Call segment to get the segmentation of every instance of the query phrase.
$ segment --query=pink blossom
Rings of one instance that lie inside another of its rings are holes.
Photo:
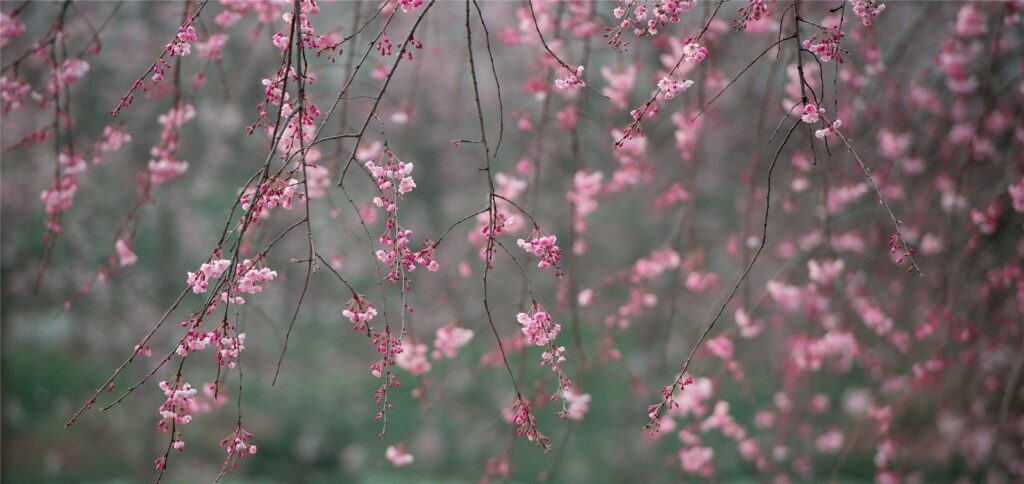
[[[842,431],[836,428],[832,428],[818,437],[815,441],[815,448],[820,452],[826,454],[835,454],[841,450],[845,441],[845,437]]]
[[[870,26],[875,18],[885,9],[886,5],[878,2],[878,0],[853,0],[852,2],[854,14],[861,18],[862,22],[865,27]]]
[[[957,14],[956,23],[956,33],[961,36],[966,37],[976,37],[985,34],[988,30],[986,25],[984,16],[973,4],[967,3],[962,6]]]
[[[812,103],[804,105],[802,119],[803,123],[815,124],[819,122],[820,118],[820,114],[824,113],[826,109],[820,108]]]
[[[158,386],[164,393],[166,400],[159,408],[159,413],[161,417],[157,427],[166,433],[170,430],[168,422],[170,421],[177,425],[183,425],[187,424],[191,421],[192,417],[189,412],[191,407],[190,401],[196,395],[197,390],[193,389],[190,384],[177,381],[172,384],[166,381],[161,381]]]
[[[841,126],[841,120],[837,119],[835,121],[823,128],[815,131],[814,134],[816,138],[823,139],[831,135],[836,133],[837,129]]]
[[[136,263],[138,259],[137,255],[132,251],[124,240],[120,238],[118,238],[115,243],[115,247],[119,261],[120,268],[132,265]]]
[[[228,35],[224,33],[218,33],[212,35],[204,42],[197,43],[198,55],[203,58],[217,60],[221,59],[222,52],[228,41]]]
[[[836,27],[829,27],[819,28],[819,33],[814,35],[809,39],[803,41],[803,47],[818,56],[821,62],[827,63],[835,60],[841,64],[845,61],[842,56],[848,53],[845,49],[840,46],[840,42],[846,35]]]
[[[231,264],[230,260],[222,259],[213,260],[212,259],[208,262],[202,264],[197,272],[188,272],[187,282],[191,287],[194,293],[198,294],[206,292],[210,280],[219,278],[227,269]]]
[[[394,467],[401,467],[414,463],[414,456],[406,451],[404,445],[400,444],[399,446],[388,446],[385,453],[386,458]]]
[[[841,273],[845,266],[844,262],[840,259],[830,260],[822,260],[820,261],[811,259],[807,262],[809,277],[813,282],[823,285],[830,285]]]
[[[1008,192],[1011,198],[1013,209],[1019,213],[1024,213],[1024,175],[1015,184],[1008,186]]]
[[[690,447],[679,451],[678,456],[683,470],[689,473],[710,476],[713,471],[711,463],[714,453],[714,449],[707,447]]]
[[[466,345],[473,338],[474,334],[472,330],[460,327],[453,323],[437,329],[435,333],[434,350],[431,356],[435,359],[445,358],[450,359],[455,358],[458,349]]]
[[[540,258],[537,267],[543,269],[550,267],[554,267],[556,272],[556,276],[561,277],[562,273],[558,265],[560,258],[561,250],[556,244],[557,238],[553,235],[545,235],[535,230],[533,237],[528,241],[521,239],[517,239],[517,245],[528,252]]]
[[[355,295],[348,302],[345,309],[342,311],[342,315],[348,319],[353,324],[353,328],[365,336],[369,333],[369,321],[373,319],[378,313],[372,303],[362,295]]]
[[[717,357],[724,360],[730,360],[733,356],[734,347],[731,339],[725,335],[724,335],[708,340],[705,344],[709,352],[710,352]]]
[[[566,418],[578,421],[582,420],[589,410],[589,406],[591,399],[591,395],[587,393],[582,393],[570,388],[564,394],[564,398],[567,404],[569,405],[566,414]]]
[[[694,81],[690,80],[683,80],[681,82],[666,76],[659,81],[657,85],[660,91],[663,91],[665,100],[670,100],[680,93],[684,92],[694,84]]]
[[[561,78],[555,79],[554,83],[557,88],[563,90],[575,90],[586,85],[582,78],[584,70],[584,66],[578,66],[574,72],[570,72],[565,78]]]
[[[0,12],[0,47],[6,47],[10,41],[18,37],[24,32],[26,28],[17,15],[4,12]]]
[[[552,318],[548,313],[541,310],[537,310],[531,315],[524,313],[518,313],[517,320],[522,327],[521,330],[526,337],[529,344],[540,346],[544,346],[555,339],[561,329],[561,325],[552,323]]]
[[[408,345],[402,344],[403,350],[395,356],[395,361],[398,366],[415,376],[420,376],[430,371],[432,366],[427,357],[428,348],[426,344],[411,342]]]
[[[580,291],[577,297],[577,302],[580,306],[584,307],[588,306],[593,303],[594,297],[594,292],[591,288],[587,288]]]

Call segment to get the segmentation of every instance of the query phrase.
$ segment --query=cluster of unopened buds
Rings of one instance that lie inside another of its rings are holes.
[[[239,425],[232,433],[220,442],[220,445],[225,448],[228,455],[225,461],[225,465],[229,464],[233,468],[237,468],[237,460],[245,458],[247,456],[256,454],[257,450],[257,446],[249,442],[254,438],[253,434],[247,431]]]
[[[667,76],[658,81],[658,89],[663,92],[665,100],[670,100],[680,93],[685,91],[693,85],[695,81],[689,80],[678,81]]]
[[[888,241],[891,253],[895,255],[899,252],[900,256],[895,260],[896,264],[900,264],[907,258],[911,258],[916,253],[916,249],[907,247],[900,234],[891,234]],[[908,267],[909,272],[913,267]]]
[[[561,249],[556,244],[557,236],[543,233],[540,229],[535,227],[534,231],[529,241],[522,239],[517,239],[517,245],[526,251],[540,258],[537,267],[543,269],[554,266],[557,277],[562,277],[562,272],[558,265],[560,259]]]
[[[645,427],[651,434],[655,434],[661,430],[661,418],[664,412],[679,408],[679,404],[674,394],[677,388],[679,392],[684,392],[687,386],[694,384],[693,378],[687,374],[681,374],[673,385],[666,386],[661,389],[662,401],[658,403],[648,405],[648,415],[650,420]]]
[[[521,437],[525,436],[530,441],[536,441],[538,446],[543,447],[547,453],[549,447],[550,438],[538,431],[536,427],[536,417],[531,413],[530,402],[525,399],[521,396],[517,396],[512,408],[512,422],[517,426],[516,431],[517,436]]]
[[[571,71],[567,66],[566,69],[569,70],[569,74],[564,78],[555,79],[554,83],[557,88],[562,90],[569,89],[577,89],[586,85],[582,78],[584,71],[584,67],[582,65],[576,68],[575,72]]]
[[[397,364],[396,358],[404,352],[402,341],[391,336],[390,329],[385,327],[384,331],[377,332],[372,335],[371,343],[375,346],[377,352],[382,356],[380,360],[370,366],[371,374],[377,378],[383,378],[381,385],[374,392],[375,402],[382,407],[375,416],[375,420],[380,421],[384,420],[386,412],[394,407],[387,395],[389,388],[397,388],[401,386],[400,379],[389,369]]]
[[[403,353],[404,349],[401,340],[392,337],[388,328],[383,331],[373,333],[371,342],[375,346],[377,353],[382,354],[382,359],[371,365],[371,372],[375,377],[380,378],[384,373],[387,368],[395,365],[395,357]],[[390,379],[390,386],[396,387],[400,386],[399,380],[388,371]],[[378,397],[378,404],[381,403]]]
[[[377,314],[377,311],[371,302],[363,295],[355,294],[348,302],[345,309],[342,311],[342,315],[348,319],[353,325],[353,329],[358,331],[363,335],[368,335],[370,330],[369,323]]]

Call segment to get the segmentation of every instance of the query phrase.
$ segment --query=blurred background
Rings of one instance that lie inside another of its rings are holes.
[[[911,367],[946,345],[950,367],[966,352],[987,347],[1000,356],[987,370],[1004,388],[1019,344],[1019,311],[1011,293],[995,301],[978,296],[986,271],[1020,259],[1020,215],[1007,208],[996,235],[976,240],[967,208],[981,207],[1020,176],[1020,26],[1005,19],[1020,14],[1019,4],[984,4],[977,7],[1002,46],[992,56],[978,53],[966,68],[984,88],[968,94],[951,93],[937,59],[950,49],[962,3],[891,1],[870,29],[852,17],[852,3],[804,2],[803,16],[819,21],[844,4],[849,53],[842,72],[807,60],[831,114],[837,101],[845,131],[876,169],[894,209],[908,225],[908,239],[917,246],[927,232],[943,239],[947,250],[916,254],[926,274],[906,276],[906,266],[892,264],[886,239],[893,229],[871,191],[824,209],[831,190],[863,183],[863,172],[835,140],[812,153],[810,131],[797,130],[773,174],[774,198],[766,252],[723,316],[720,329],[735,334],[734,311],[746,307],[768,330],[759,339],[735,339],[737,358],[747,371],[739,383],[720,360],[702,352],[689,370],[714,382],[714,399],[731,402],[730,414],[760,440],[765,455],[783,444],[788,452],[767,471],[740,455],[733,440],[715,433],[702,434],[703,445],[714,449],[714,478],[680,471],[678,429],[646,437],[647,405],[671,381],[706,323],[721,304],[759,242],[766,171],[778,145],[771,132],[786,117],[792,86],[793,45],[765,56],[694,123],[673,121],[674,112],[692,116],[780,35],[778,22],[789,2],[772,3],[773,15],[745,31],[729,31],[742,2],[726,2],[704,41],[710,57],[683,75],[698,82],[688,91],[662,105],[657,119],[645,123],[645,146],[633,147],[639,180],[620,189],[604,186],[584,235],[587,250],[571,257],[573,207],[565,199],[577,169],[603,172],[606,184],[629,162],[611,148],[630,111],[648,99],[683,40],[705,27],[718,2],[703,2],[653,39],[624,38],[631,42],[625,53],[608,48],[603,29],[614,25],[617,2],[538,3],[548,34],[571,65],[585,64],[587,81],[596,89],[611,85],[610,76],[636,68],[620,106],[586,89],[572,95],[552,89],[552,78],[565,74],[545,57],[521,2],[482,2],[501,86],[504,139],[493,161],[494,171],[526,183],[517,199],[565,249],[561,282],[513,244],[528,228],[508,236],[505,243],[530,275],[501,252],[491,274],[490,310],[505,342],[519,332],[514,318],[535,298],[561,322],[566,345],[578,330],[582,350],[568,354],[574,386],[592,397],[583,421],[559,421],[553,404],[535,407],[539,428],[553,439],[552,453],[515,437],[501,410],[510,407],[515,394],[503,365],[493,363],[496,345],[482,305],[482,264],[467,236],[479,226],[475,219],[456,227],[438,250],[439,271],[412,273],[408,339],[432,344],[436,328],[455,323],[475,332],[456,358],[431,360],[432,368],[422,377],[400,370],[386,432],[382,439],[373,399],[379,381],[368,373],[376,354],[341,314],[349,295],[326,269],[314,274],[289,341],[277,385],[271,384],[305,274],[305,234],[292,232],[268,256],[267,265],[279,273],[238,315],[247,339],[242,358],[243,426],[254,434],[259,453],[241,461],[225,482],[476,482],[503,458],[511,465],[510,482],[758,482],[785,474],[795,482],[867,482],[875,479],[877,437],[843,403],[867,394],[899,406],[894,431],[903,450],[900,470],[907,479],[935,483],[984,477],[985,467],[957,444],[996,424],[1002,392],[987,392],[964,370],[951,369],[917,399],[885,393],[889,376],[911,375]],[[76,147],[88,152],[112,124],[132,137],[121,149],[89,164],[37,288],[47,227],[39,194],[50,185],[56,163],[53,138],[22,144],[27,134],[53,122],[53,109],[33,103],[2,117],[2,478],[7,482],[134,482],[152,480],[167,437],[155,428],[164,398],[156,383],[174,375],[166,368],[111,410],[86,412],[71,429],[63,425],[131,352],[183,290],[187,271],[196,271],[220,237],[227,213],[244,183],[267,157],[267,136],[247,133],[281,56],[271,37],[287,27],[280,15],[287,7],[272,2],[249,11],[226,31],[230,36],[220,60],[196,55],[170,60],[181,87],[177,96],[195,108],[196,118],[180,127],[179,159],[190,163],[187,173],[152,189],[151,199],[134,210],[139,194],[137,179],[160,140],[159,115],[169,111],[177,95],[157,87],[137,94],[116,119],[109,114],[178,28],[185,2],[73,2],[66,14],[66,34],[71,56],[81,51],[89,71],[69,87],[70,130]],[[415,166],[416,189],[400,205],[403,225],[416,234],[434,238],[455,222],[487,206],[480,145],[450,141],[479,138],[464,35],[465,4],[439,1],[424,19],[416,37],[424,46],[402,62],[378,110],[390,150]],[[974,341],[918,344],[899,352],[861,323],[844,286],[826,294],[835,307],[818,311],[784,309],[764,291],[768,281],[807,282],[807,260],[828,256],[845,260],[853,291],[868,295],[907,333],[949,307],[949,321],[971,319]],[[393,316],[401,311],[400,292],[387,287],[387,302],[380,301],[367,237],[344,195],[332,185],[326,197],[310,203],[318,250],[360,291]],[[173,454],[165,482],[213,481],[225,455],[217,443],[235,429],[239,371],[223,376],[228,404],[210,406],[184,428],[187,450]],[[818,330],[829,315],[852,327],[866,351],[846,370],[802,375],[793,383],[788,359],[793,336]],[[1006,113],[1005,133],[992,136],[988,162],[959,191],[963,207],[943,209],[943,174],[953,174],[965,156],[963,142],[948,149],[946,132],[982,111]],[[2,2],[4,15],[17,15],[26,30],[2,49],[4,76],[17,75],[43,93],[49,69],[43,56],[29,56],[16,69],[7,68],[46,35],[64,2]],[[339,53],[310,59],[310,99],[326,112],[382,22],[383,13]],[[346,133],[360,127],[394,57],[372,51],[325,134]],[[143,377],[182,337],[177,324],[202,300],[190,292],[151,342],[153,357],[137,358],[118,379],[114,393],[101,394],[97,408]],[[370,2],[321,2],[322,13],[311,17],[319,32],[347,36],[380,5]],[[798,407],[821,395],[832,403],[827,412],[797,412],[799,425],[755,430],[757,412],[777,404],[784,390]],[[540,349],[509,350],[509,362],[529,399],[553,389],[551,372],[539,367]],[[474,53],[489,136],[498,129],[498,98],[478,22],[474,24]],[[665,275],[639,284],[629,278],[633,265],[659,248],[672,247],[684,260]],[[880,154],[879,130],[911,136],[905,158],[920,158],[923,176]],[[261,246],[302,217],[302,203],[259,226],[252,243]],[[183,369],[196,387],[217,377],[212,351],[191,357]],[[349,141],[323,144],[321,163],[335,180],[354,147]],[[130,226],[136,264],[114,270],[115,238]],[[847,432],[842,452],[815,452],[813,439],[835,426]],[[197,21],[200,42],[221,29],[213,20],[230,2],[210,2]],[[423,8],[396,15],[387,32],[397,47]],[[360,208],[369,208],[375,187],[360,174],[346,187]],[[651,295],[625,329],[617,326],[633,290]],[[415,458],[413,465],[394,468],[385,457],[385,448],[402,443]],[[963,434],[936,431],[940,413],[962,415]],[[909,100],[913,87],[940,99],[938,113]],[[808,242],[807,234],[847,235],[838,249]],[[715,275],[718,280],[697,291],[685,281],[690,273]],[[677,183],[689,196],[682,201],[655,204]],[[364,146],[383,141],[378,124],[371,122]],[[579,308],[577,292],[591,288],[595,302]],[[383,231],[383,216],[368,224],[374,238]],[[817,160],[809,171],[792,160],[800,156]],[[98,29],[99,51],[89,41]]]

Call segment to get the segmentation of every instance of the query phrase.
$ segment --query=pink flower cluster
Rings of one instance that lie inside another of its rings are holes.
[[[59,234],[62,228],[61,219],[63,213],[71,208],[73,204],[73,200],[79,186],[77,181],[74,176],[65,174],[53,181],[50,188],[41,192],[40,197],[45,206],[46,216],[45,223],[49,231],[55,234]]]
[[[568,405],[568,409],[566,410],[565,417],[571,420],[581,421],[588,412],[590,403],[592,398],[590,394],[579,392],[573,389],[569,389],[564,392],[563,397],[565,401]]]
[[[401,467],[414,463],[414,456],[406,450],[405,445],[401,444],[397,446],[387,446],[385,453],[385,457],[394,467]]]
[[[371,330],[369,323],[378,313],[372,303],[364,296],[356,294],[346,303],[346,308],[342,311],[342,315],[347,318],[353,324],[353,328],[363,335],[367,335]]]
[[[827,111],[823,108],[820,108],[816,105],[812,103],[809,103],[804,106],[803,110],[803,114],[801,118],[804,123],[813,124],[817,124],[820,120],[820,115],[825,113]]]
[[[584,66],[581,65],[576,68],[575,72],[570,71],[565,78],[559,78],[554,80],[554,84],[558,89],[567,90],[574,90],[586,86],[586,85],[582,78],[584,70]]]
[[[453,323],[437,329],[435,333],[434,350],[431,356],[435,359],[439,359],[444,358],[451,359],[455,357],[458,349],[466,345],[474,337],[474,332],[469,329],[460,327]]]
[[[670,100],[680,93],[684,92],[694,84],[694,81],[690,80],[684,80],[681,82],[666,76],[661,79],[657,84],[660,91],[663,91],[665,100]]]
[[[535,228],[534,233],[529,241],[522,239],[517,239],[517,245],[526,251],[540,258],[537,267],[543,269],[554,266],[557,277],[562,277],[562,272],[558,265],[560,259],[561,249],[556,245],[557,237],[553,235],[544,235],[540,230]]]
[[[237,294],[239,293],[252,294],[257,294],[263,291],[262,284],[274,280],[277,276],[277,272],[265,267],[256,268],[256,262],[249,259],[244,259],[240,264],[236,264],[235,269],[235,280],[233,289],[230,293],[226,291],[221,294],[222,301],[237,304],[245,304],[245,299]]]
[[[67,86],[80,80],[90,70],[90,65],[86,61],[76,58],[72,58],[64,61],[59,67],[54,69],[47,83],[47,88],[50,93],[56,93]]]
[[[870,26],[875,18],[885,9],[885,4],[879,3],[878,0],[852,0],[854,14],[860,18],[864,26]]]
[[[385,232],[379,240],[384,249],[377,250],[375,254],[377,258],[388,266],[390,270],[387,278],[391,284],[404,277],[399,269],[410,272],[415,270],[417,265],[426,266],[429,271],[434,272],[439,270],[439,263],[434,259],[435,243],[429,239],[423,241],[424,248],[414,253],[408,246],[413,231],[396,226],[395,217],[387,219]]]
[[[826,27],[820,28],[818,33],[814,35],[809,39],[803,41],[803,47],[817,56],[822,62],[827,63],[835,60],[841,64],[844,63],[843,55],[848,54],[848,51],[841,47],[840,42],[846,35],[836,27]]]
[[[249,187],[241,197],[241,207],[246,211],[243,218],[243,222],[247,219],[251,222],[260,225],[262,220],[269,217],[272,210],[279,207],[289,211],[292,207],[292,200],[297,194],[302,202],[303,195],[299,191],[301,181],[295,178],[291,178],[286,180],[278,177],[273,177],[254,188]]]
[[[586,243],[581,236],[588,228],[586,218],[599,207],[596,198],[600,193],[602,188],[603,173],[598,171],[590,172],[580,170],[573,175],[573,187],[566,196],[567,200],[573,204],[573,222],[576,232],[577,240],[572,249],[574,254],[582,254],[586,249]]]
[[[708,49],[691,39],[686,39],[682,48],[683,60],[691,64],[698,64],[706,58],[708,54]]]
[[[0,79],[0,102],[2,102],[2,113],[6,114],[10,112],[18,110],[24,106],[27,97],[37,101],[42,100],[42,96],[33,90],[31,85],[13,74],[3,75]]]
[[[5,47],[12,40],[18,37],[24,32],[26,28],[24,24],[16,15],[5,12],[0,12],[0,47]]]
[[[176,380],[172,385],[166,381],[161,381],[158,386],[163,392],[166,398],[165,402],[160,406],[159,411],[161,418],[156,427],[160,429],[165,433],[169,431],[168,422],[181,425],[188,424],[192,419],[191,413],[192,405],[192,398],[196,395],[197,391],[188,383],[184,383]]]
[[[417,342],[402,342],[402,351],[395,356],[396,365],[414,376],[420,376],[425,374],[431,370],[432,366],[427,357],[428,351],[428,347],[426,344]]]
[[[217,339],[217,347],[218,351],[216,356],[219,366],[226,366],[232,369],[236,368],[236,362],[241,351],[245,349],[244,343],[245,341],[245,333],[240,333],[235,336],[228,336],[225,329],[225,334]]]
[[[231,266],[231,262],[226,259],[213,259],[201,265],[197,272],[187,272],[187,282],[194,293],[199,294],[206,292],[210,280],[217,279]]]
[[[177,160],[177,155],[179,143],[179,130],[181,126],[195,118],[196,114],[194,107],[190,104],[178,104],[166,113],[157,118],[162,127],[160,142],[151,149],[151,158],[148,164],[149,175],[148,181],[151,186],[158,186],[185,173],[189,166],[189,162]]]
[[[191,54],[191,46],[190,42],[197,40],[197,34],[195,28],[191,25],[180,25],[177,35],[172,40],[172,42],[166,45],[165,49],[171,57],[177,56],[185,56]]]
[[[652,9],[631,0],[621,0],[620,5],[612,12],[617,20],[628,16],[628,9],[633,8],[632,19],[626,18],[619,24],[619,29],[632,28],[635,35],[639,37],[656,35],[661,27],[673,23],[679,23],[683,15],[693,9],[697,4],[697,0],[659,0]]]
[[[214,331],[204,332],[200,332],[199,320],[183,321],[182,326],[191,325],[183,340],[178,346],[175,351],[179,356],[184,357],[191,353],[201,351],[218,339],[218,333]]]
[[[554,341],[561,329],[561,325],[552,323],[552,317],[547,312],[538,309],[531,315],[524,313],[518,313],[517,320],[522,327],[521,330],[526,337],[529,344],[540,346],[544,346]]]
[[[400,161],[390,156],[388,161],[379,166],[372,160],[366,162],[365,166],[375,179],[382,195],[373,199],[374,204],[388,212],[394,212],[397,208],[397,200],[400,196],[410,192],[417,186],[411,176],[414,166],[413,164]]]
[[[564,346],[559,346],[554,342],[561,329],[561,325],[552,322],[552,317],[538,305],[534,305],[533,314],[521,313],[517,314],[517,320],[521,326],[521,330],[526,338],[526,343],[545,348],[540,366],[547,366],[559,376],[559,387],[558,394],[563,394],[570,387],[571,381],[566,375],[561,366],[566,360]],[[552,398],[558,398],[556,393]]]

